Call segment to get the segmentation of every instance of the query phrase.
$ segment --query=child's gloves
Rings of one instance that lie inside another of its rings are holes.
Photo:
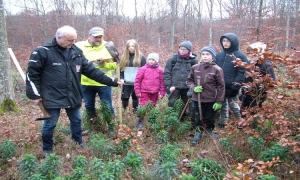
[[[191,98],[193,93],[191,88],[190,88],[187,93],[187,95],[190,99]]]
[[[222,104],[220,103],[214,103],[213,107],[214,111],[216,111],[222,108]]]
[[[194,88],[194,92],[199,93],[201,93],[203,88],[201,87],[203,86],[197,86]]]

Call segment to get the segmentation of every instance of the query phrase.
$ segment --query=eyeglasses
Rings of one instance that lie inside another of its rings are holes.
[[[92,36],[95,38],[102,38],[104,36],[95,36],[97,37]]]
[[[189,49],[183,48],[179,48],[179,50],[184,51],[188,50]]]

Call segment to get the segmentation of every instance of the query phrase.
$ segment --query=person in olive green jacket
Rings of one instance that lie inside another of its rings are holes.
[[[76,45],[78,47],[82,50],[84,55],[89,61],[93,61],[96,68],[97,68],[104,72],[107,76],[112,76],[112,71],[117,68],[116,62],[111,61],[113,59],[109,52],[106,48],[104,44],[107,42],[103,40],[104,34],[104,30],[99,27],[93,27],[89,32],[88,39],[84,41],[77,42]],[[112,90],[111,86],[108,86],[104,84],[99,83],[83,75],[82,74],[81,81],[82,89],[85,106],[88,115],[92,121],[95,121],[97,116],[96,112],[95,103],[95,98],[98,93],[100,99],[106,103],[110,109],[113,116],[114,116],[114,109],[112,103]],[[114,137],[115,135],[113,131],[113,126],[111,122],[109,122],[109,133],[110,137]]]

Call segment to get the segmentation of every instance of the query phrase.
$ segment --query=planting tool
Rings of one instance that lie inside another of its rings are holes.
[[[181,119],[188,106],[190,102],[191,98],[188,98],[188,99],[180,115],[179,120]]]
[[[198,93],[198,101],[199,115],[200,121],[203,129],[205,132],[206,127],[205,129],[205,124],[203,120],[202,113],[201,102],[200,93]],[[200,80],[201,82],[201,77],[199,76],[197,76],[197,86],[201,86]]]
[[[45,108],[41,99],[38,103],[39,108],[40,108],[44,115],[43,117],[37,118],[36,117],[35,121],[45,120],[48,120],[52,118],[52,117],[49,113]]]

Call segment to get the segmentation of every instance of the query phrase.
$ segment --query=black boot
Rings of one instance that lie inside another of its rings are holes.
[[[137,127],[138,131],[142,131],[144,127],[143,128],[143,123],[142,125],[143,118],[139,117],[138,120]]]

